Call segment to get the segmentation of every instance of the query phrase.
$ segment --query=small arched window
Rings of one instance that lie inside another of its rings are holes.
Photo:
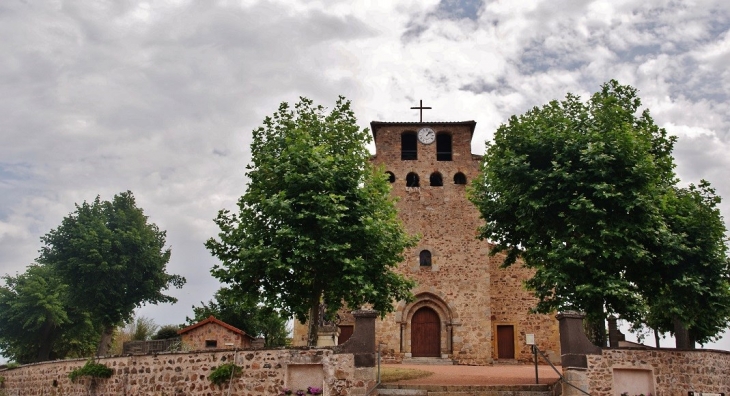
[[[466,176],[461,172],[459,172],[454,175],[454,184],[461,185],[465,185],[467,182]]]
[[[432,264],[431,256],[431,252],[427,250],[422,250],[420,253],[419,258],[420,266],[423,267],[430,267]]]
[[[437,161],[452,161],[452,137],[449,133],[443,132],[439,132],[436,137],[436,141]]]
[[[406,187],[420,187],[418,174],[411,172],[407,174],[406,179]]]
[[[417,136],[415,132],[405,132],[401,134],[401,160],[417,160]]]
[[[394,174],[395,173],[389,172],[391,171],[386,171],[385,173],[389,182],[391,184],[395,182],[396,178]]]
[[[443,186],[443,180],[442,175],[438,172],[433,172],[430,176],[430,186],[433,186],[438,187]]]

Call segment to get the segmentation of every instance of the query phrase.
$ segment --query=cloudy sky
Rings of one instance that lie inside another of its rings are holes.
[[[339,94],[352,100],[362,128],[372,121],[418,121],[418,112],[409,109],[421,99],[434,109],[424,112],[424,121],[478,121],[472,151],[481,154],[496,128],[508,118],[571,92],[586,97],[611,78],[635,86],[658,124],[680,138],[675,150],[678,176],[686,183],[708,179],[727,200],[722,207],[726,219],[730,218],[730,155],[730,4],[725,0],[671,1],[593,1],[571,0],[499,1],[458,0],[348,1],[241,0],[237,1],[27,1],[2,0],[0,8],[0,274],[17,274],[36,258],[41,236],[59,225],[78,203],[131,189],[151,220],[165,230],[173,252],[168,271],[187,277],[185,288],[172,291],[179,304],[146,307],[140,312],[162,324],[183,322],[192,305],[210,299],[219,285],[208,272],[216,262],[202,244],[217,232],[212,220],[220,208],[232,208],[246,187],[244,168],[250,158],[251,131],[283,101],[295,102],[300,95],[331,107]],[[719,346],[730,350],[728,337]]]

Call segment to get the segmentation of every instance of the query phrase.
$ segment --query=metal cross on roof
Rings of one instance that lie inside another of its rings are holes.
[[[411,109],[419,109],[420,113],[420,122],[423,122],[422,115],[423,108],[424,109],[432,109],[432,107],[424,107],[422,104],[422,100],[419,100],[419,106],[417,107],[411,107]]]

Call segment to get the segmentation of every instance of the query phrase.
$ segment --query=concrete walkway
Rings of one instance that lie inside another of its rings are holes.
[[[535,384],[535,370],[534,365],[504,365],[482,366],[444,365],[414,365],[401,364],[397,365],[383,365],[394,367],[406,368],[433,372],[434,374],[424,378],[393,382],[387,384],[414,385],[478,386],[487,385],[524,385]],[[539,384],[553,384],[559,379],[558,375],[549,365],[538,365]],[[562,372],[561,366],[555,367]]]

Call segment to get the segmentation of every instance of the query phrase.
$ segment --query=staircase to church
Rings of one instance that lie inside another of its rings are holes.
[[[537,385],[497,385],[467,386],[451,385],[447,386],[437,385],[392,385],[382,384],[378,387],[377,394],[381,396],[551,396],[553,393],[550,385],[543,384]]]

